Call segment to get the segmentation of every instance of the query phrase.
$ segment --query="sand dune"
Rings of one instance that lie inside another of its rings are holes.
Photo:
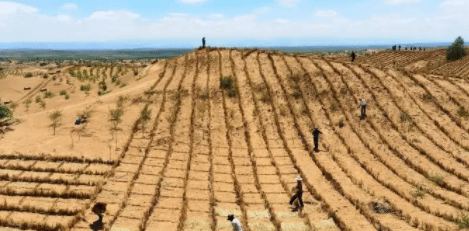
[[[53,80],[36,77],[28,79],[11,76],[0,80],[0,97],[20,102],[14,113],[22,122],[0,138],[0,176],[4,184],[0,194],[8,203],[0,206],[0,225],[12,228],[89,230],[89,225],[98,218],[90,209],[95,202],[108,203],[103,225],[109,230],[232,230],[225,216],[232,213],[239,218],[245,230],[458,230],[461,217],[469,211],[468,130],[469,84],[466,80],[465,63],[445,64],[442,50],[421,51],[384,51],[361,57],[351,64],[347,57],[326,57],[298,55],[258,50],[221,49],[198,50],[139,69],[136,77],[131,71],[120,78],[127,86],[114,85],[109,78],[115,73],[107,70],[109,93],[98,97],[99,81],[92,83],[89,94],[79,90],[88,80],[81,82],[65,68]],[[305,208],[299,211],[292,211],[288,203],[297,175],[303,178]],[[110,132],[109,109],[115,108],[119,95],[126,95],[123,120],[117,133]],[[47,81],[47,86],[40,86],[55,94],[53,98],[42,99],[48,104],[44,110],[34,101],[36,96],[46,94],[38,89],[29,94],[21,89],[26,85],[37,86]],[[54,136],[47,115],[56,109],[63,110],[63,124]],[[85,127],[74,125],[77,112],[93,107],[94,111]],[[322,130],[318,153],[313,152],[312,129],[317,126]],[[364,120],[359,117],[358,101],[363,97],[368,103],[367,116]],[[142,125],[139,113],[145,108],[151,109],[149,122]],[[452,65],[454,75],[439,75],[437,69]],[[27,113],[23,102],[29,98],[33,101]],[[64,90],[69,93],[69,100],[58,94]],[[82,73],[91,71],[89,67],[78,67]]]

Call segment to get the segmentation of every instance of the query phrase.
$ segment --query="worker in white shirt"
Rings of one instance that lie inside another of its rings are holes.
[[[236,218],[235,219],[233,214],[229,214],[231,215],[228,215],[228,219],[231,223],[233,228],[233,231],[243,231],[241,225],[240,221]]]
[[[361,108],[361,117],[363,120],[366,116],[366,109],[367,105],[365,100],[363,99],[361,99],[359,103],[359,108]]]

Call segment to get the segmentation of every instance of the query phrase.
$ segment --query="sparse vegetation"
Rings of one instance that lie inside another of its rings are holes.
[[[428,102],[433,101],[433,97],[429,94],[428,93],[424,93],[422,96],[423,101]]]
[[[23,76],[26,78],[28,78],[33,77],[33,73],[29,72],[28,72]]]
[[[443,179],[444,179],[442,176],[438,175],[427,175],[427,178],[436,184],[441,185],[443,183]]]
[[[29,110],[29,108],[32,102],[31,99],[28,99],[24,101],[24,102],[26,109],[27,113]]]
[[[423,185],[418,185],[415,191],[415,193],[414,191],[412,195],[413,197],[414,198],[423,198],[425,194],[425,187],[424,189]]]
[[[330,102],[330,107],[331,111],[335,112],[339,110],[339,105],[337,101],[333,100]]]
[[[91,84],[87,84],[85,85],[81,85],[80,90],[83,91],[90,91],[91,89]]]
[[[469,216],[466,214],[462,214],[460,217],[455,220],[455,221],[458,225],[460,229],[469,229]]]
[[[53,98],[54,96],[54,94],[52,92],[48,91],[47,90],[44,94],[44,98],[46,99],[47,98]]]
[[[458,110],[457,113],[460,117],[464,117],[465,118],[469,117],[469,113],[465,108],[461,106]]]
[[[37,95],[35,98],[35,102],[38,103],[40,103],[42,101],[42,97],[41,99],[40,95]]]
[[[237,93],[237,91],[235,87],[234,78],[231,76],[227,76],[229,77],[220,77],[220,88],[224,90],[226,90],[228,96],[231,97],[236,97]]]
[[[46,108],[46,102],[45,102],[41,100],[39,103],[41,108],[44,109]]]
[[[406,113],[405,112],[401,112],[400,117],[400,121],[403,123],[412,121],[412,117]]]

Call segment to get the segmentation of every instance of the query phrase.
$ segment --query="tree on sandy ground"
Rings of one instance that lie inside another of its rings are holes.
[[[144,134],[144,131],[147,123],[150,121],[151,117],[151,109],[148,108],[148,106],[147,104],[141,112],[140,115],[140,123],[142,131],[142,134]]]
[[[462,37],[460,36],[457,38],[456,38],[452,45],[447,49],[447,60],[450,61],[458,60],[462,58],[466,55],[466,52],[464,48],[464,41]]]
[[[122,122],[122,117],[124,113],[124,112],[122,108],[117,108],[115,109],[109,109],[109,122],[111,122],[111,130],[118,130],[118,127],[121,122]]]
[[[58,110],[56,110],[51,113],[50,112],[49,116],[48,116],[51,121],[51,124],[49,126],[53,128],[54,134],[55,136],[56,132],[56,128],[60,126],[61,124],[62,116],[62,112]]]

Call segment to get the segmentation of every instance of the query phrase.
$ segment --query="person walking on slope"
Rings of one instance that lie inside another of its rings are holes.
[[[314,140],[314,150],[315,152],[319,152],[319,144],[318,146],[319,139],[319,135],[323,133],[321,132],[320,131],[318,127],[315,127],[313,131],[312,132]]]
[[[241,225],[240,221],[236,218],[235,219],[233,214],[229,214],[231,215],[228,215],[228,219],[231,223],[233,228],[233,231],[243,231]]]
[[[203,37],[202,40],[202,47],[205,48],[205,37]]]
[[[297,183],[296,190],[296,192],[292,197],[289,203],[290,203],[291,206],[295,200],[298,199],[298,203],[300,207],[304,207],[304,204],[302,198],[302,192],[303,194],[302,185],[302,179],[299,175],[296,179]]]
[[[361,117],[363,120],[366,116],[366,109],[367,105],[365,100],[363,99],[361,99],[359,103],[359,108],[361,108]]]
[[[352,51],[351,55],[351,59],[353,63],[356,57],[356,55],[354,51]]]

